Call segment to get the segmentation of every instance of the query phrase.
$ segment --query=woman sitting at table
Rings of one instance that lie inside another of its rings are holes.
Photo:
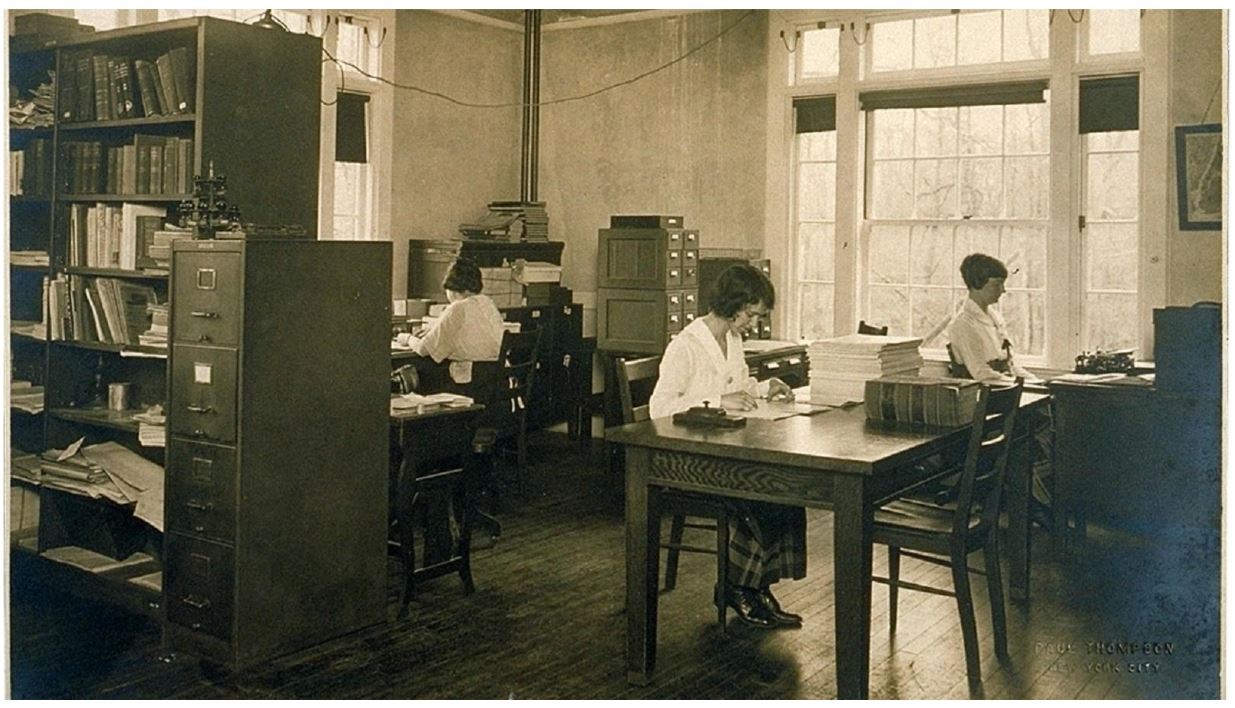
[[[449,304],[437,319],[426,330],[410,338],[408,344],[419,355],[430,358],[437,364],[449,359],[449,379],[458,386],[448,387],[459,389],[472,382],[472,362],[497,361],[504,332],[502,315],[489,297],[481,294],[483,288],[482,277],[479,267],[469,258],[457,258],[442,282]]]
[[[659,377],[648,405],[651,418],[662,418],[706,402],[730,410],[751,410],[757,406],[757,397],[792,399],[792,390],[776,377],[758,384],[748,373],[740,335],[773,308],[775,296],[772,284],[757,268],[749,265],[735,265],[723,272],[715,284],[709,313],[688,325],[669,343],[659,367]],[[802,579],[806,573],[805,509],[762,502],[726,499],[733,526],[728,552],[730,587],[723,589],[725,601],[744,623],[763,628],[801,626],[801,616],[783,611],[769,586],[784,578]]]
[[[1008,275],[1007,267],[996,258],[980,253],[974,253],[965,257],[960,266],[961,277],[968,289],[968,296],[962,308],[954,317],[947,330],[950,353],[955,362],[966,369],[970,378],[989,384],[1012,383],[1018,376],[1030,382],[1040,380],[1015,362],[1005,322],[1000,312],[991,308],[1005,292],[1005,281]]]

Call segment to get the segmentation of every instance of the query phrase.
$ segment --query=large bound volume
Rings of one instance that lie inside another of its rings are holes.
[[[640,215],[610,215],[610,228],[679,228],[683,226],[684,220],[682,216]]]
[[[904,422],[938,426],[957,426],[971,423],[979,392],[979,385],[975,380],[935,377],[890,376],[867,381],[865,387],[865,406],[868,419]]]

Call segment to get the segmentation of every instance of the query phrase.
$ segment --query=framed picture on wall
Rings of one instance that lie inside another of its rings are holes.
[[[1221,226],[1223,200],[1222,181],[1222,136],[1220,123],[1175,127],[1175,136],[1177,183],[1180,225],[1181,230],[1219,230]]]

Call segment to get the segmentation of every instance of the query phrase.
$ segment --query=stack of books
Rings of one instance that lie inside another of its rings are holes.
[[[814,341],[809,346],[811,403],[835,405],[864,400],[867,380],[894,375],[916,375],[923,363],[919,350],[922,338],[853,334],[835,338]]]
[[[548,218],[544,202],[502,201],[493,201],[488,204],[489,212],[482,218],[474,222],[459,224],[459,231],[466,238],[542,241],[548,240]]]
[[[139,345],[167,349],[168,343],[169,304],[149,303],[146,308],[147,312],[150,316],[150,328],[139,335],[138,340]]]
[[[144,253],[139,253],[139,257],[150,259],[150,264],[142,268],[149,272],[159,272],[166,273],[170,272],[170,265],[172,245],[176,240],[193,238],[193,233],[192,229],[182,229],[174,228],[169,225],[160,230],[154,231],[150,236],[149,246],[145,249]]]
[[[44,454],[40,462],[41,477],[45,480],[50,476],[60,480],[70,480],[77,483],[94,484],[100,484],[110,480],[102,467],[77,454],[66,457],[60,455],[56,455],[50,452]]]
[[[16,250],[10,252],[10,265],[21,266],[48,267],[49,263],[49,256],[47,251],[39,250]]]
[[[38,414],[44,410],[44,387],[34,385],[31,381],[20,379],[12,379],[10,386],[10,406],[31,414]]]
[[[166,447],[166,418],[161,405],[157,404],[140,413],[132,415],[133,419],[138,423],[138,434],[139,444],[145,447]]]
[[[106,55],[89,49],[65,53],[62,59],[63,75],[59,85],[59,108],[61,122],[99,121],[157,116],[190,115],[194,113],[194,96],[195,54],[187,45],[173,48],[152,60]]]
[[[54,122],[54,92],[55,72],[48,70],[49,81],[40,83],[28,98],[17,95],[11,95],[9,113],[11,129],[27,129],[51,127]]]

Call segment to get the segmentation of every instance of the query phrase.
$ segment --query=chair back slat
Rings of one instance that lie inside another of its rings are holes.
[[[526,411],[533,390],[542,334],[542,329],[504,333],[498,359],[498,366],[484,401],[486,408],[484,417],[489,427],[503,427],[512,422],[510,418]]]
[[[660,356],[635,359],[615,358],[615,375],[620,403],[623,424],[650,419],[647,400],[642,400],[637,403],[633,384],[642,383],[649,397],[651,388],[659,376]]]
[[[997,523],[1002,490],[1017,412],[1024,383],[1018,378],[1013,385],[994,387],[983,384],[980,390],[959,487],[959,491],[952,532],[958,536],[967,532],[975,506],[980,507],[982,525]]]

